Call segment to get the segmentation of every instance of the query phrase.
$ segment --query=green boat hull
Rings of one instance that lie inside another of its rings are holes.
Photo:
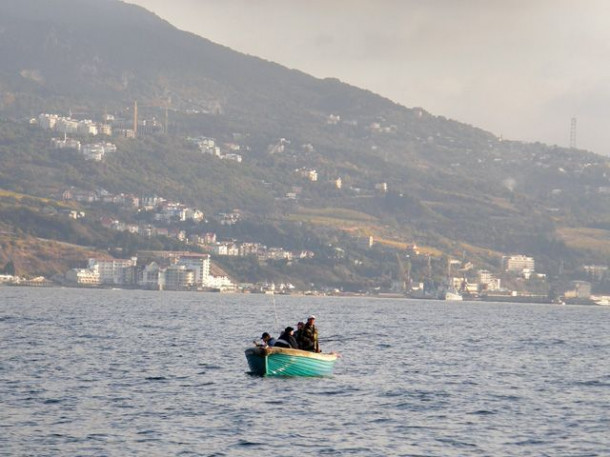
[[[294,349],[272,347],[268,348],[254,347],[256,348],[248,348],[245,353],[251,373],[260,376],[310,377],[327,376],[332,374],[337,355],[316,353]]]

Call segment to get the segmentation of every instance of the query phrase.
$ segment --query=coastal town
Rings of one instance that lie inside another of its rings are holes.
[[[96,222],[108,230],[128,233],[146,238],[161,237],[171,239],[183,246],[185,250],[141,251],[124,259],[107,256],[82,259],[82,266],[51,277],[24,278],[14,274],[9,264],[0,276],[0,284],[15,285],[137,288],[155,290],[176,290],[330,295],[361,294],[389,297],[406,297],[426,299],[550,302],[559,303],[569,302],[607,304],[610,297],[592,293],[592,283],[605,280],[608,273],[607,265],[582,265],[582,277],[554,288],[546,274],[537,271],[534,258],[524,254],[508,254],[503,256],[497,271],[477,267],[467,258],[434,258],[435,262],[446,262],[446,273],[441,280],[433,281],[430,266],[433,256],[427,252],[421,252],[414,243],[396,255],[397,266],[389,281],[356,292],[312,285],[306,289],[296,287],[289,282],[268,281],[245,284],[232,278],[213,260],[224,258],[253,259],[259,264],[281,262],[292,264],[313,259],[320,254],[310,250],[290,250],[280,246],[268,246],[258,241],[220,238],[216,233],[200,229],[212,217],[220,227],[236,226],[248,218],[248,214],[237,208],[207,216],[204,210],[154,194],[142,195],[126,192],[115,193],[105,189],[90,190],[71,186],[57,196],[60,201],[77,204],[79,209],[58,210],[50,206],[43,209],[49,214],[84,220],[95,214]],[[154,119],[139,119],[137,103],[133,103],[133,119],[125,119],[106,113],[99,122],[54,114],[43,113],[30,120],[30,126],[61,135],[52,137],[50,146],[57,151],[72,150],[82,155],[82,160],[102,163],[108,155],[116,153],[118,149],[111,137],[134,138],[145,135],[163,133],[166,124]],[[184,139],[203,155],[240,164],[244,161],[242,153],[248,149],[237,142],[219,142],[211,137],[201,135]],[[320,177],[314,167],[301,167],[294,171],[296,177],[315,184]],[[357,236],[357,248],[368,250],[375,249],[377,242],[373,236]],[[281,154],[291,142],[283,138],[268,147],[268,154]],[[372,192],[383,194],[388,192],[387,182],[371,184]],[[392,132],[395,127],[375,123],[369,127],[376,132]],[[329,246],[330,253],[322,254],[339,258],[345,255],[342,248]],[[428,264],[428,270],[414,274],[411,264]],[[288,200],[296,200],[300,192],[296,189],[281,197]],[[342,189],[341,177],[331,178],[332,187]],[[326,121],[331,125],[340,123],[340,116],[330,115]],[[310,144],[302,146],[307,151],[312,151],[314,147]],[[100,207],[112,210],[99,212]]]
[[[153,257],[158,260],[139,264],[137,256],[128,259],[88,258],[86,267],[69,269],[64,275],[49,279],[42,277],[25,279],[11,274],[0,274],[0,285],[27,286],[52,286],[144,289],[163,291],[189,291],[280,294],[341,295],[356,295],[339,289],[297,290],[293,284],[268,282],[253,284],[236,282],[220,271],[213,272],[211,258],[215,256],[255,257],[262,262],[269,258],[266,254],[257,255],[255,245],[244,243],[252,249],[234,247],[230,250],[218,249],[217,244],[213,255],[189,252],[166,251],[141,253],[147,258]],[[431,286],[425,281],[417,282],[408,277],[398,278],[386,289],[380,287],[357,294],[390,298],[436,299],[450,301],[474,300],[512,302],[568,303],[610,305],[610,296],[592,294],[591,282],[580,280],[570,281],[566,289],[554,297],[550,295],[546,275],[535,271],[535,259],[524,255],[503,256],[501,276],[509,278],[511,284],[521,284],[518,291],[504,286],[499,276],[487,270],[475,270],[473,265],[456,260],[449,260],[447,280],[440,285]],[[585,267],[587,274],[593,279],[599,280],[608,274],[607,266],[594,265]],[[291,253],[277,249],[272,251],[276,257],[279,250],[285,260],[297,261]],[[456,274],[450,273],[453,266]]]

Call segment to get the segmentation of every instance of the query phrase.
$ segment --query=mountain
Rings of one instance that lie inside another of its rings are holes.
[[[251,223],[250,230],[218,227],[227,234],[255,240],[273,232],[287,245],[309,248],[331,244],[346,249],[354,239],[371,235],[389,249],[416,244],[432,255],[470,258],[482,267],[498,267],[501,254],[520,252],[536,256],[542,269],[552,273],[576,269],[584,263],[604,263],[610,250],[607,245],[610,209],[608,159],[586,151],[505,140],[475,127],[428,113],[424,108],[406,108],[387,99],[332,78],[319,79],[252,56],[248,56],[176,28],[142,8],[113,0],[2,0],[0,14],[0,189],[36,198],[51,197],[59,203],[64,189],[106,190],[113,193],[155,194],[201,208],[210,216],[238,208]],[[112,138],[118,149],[100,164],[82,160],[78,153],[60,153],[49,146],[52,134],[27,122],[45,112],[76,118],[100,120],[106,113],[129,128],[136,108],[142,127],[138,139]],[[241,164],[203,154],[187,139],[209,136],[224,148],[239,147]],[[333,283],[375,276],[375,272],[358,272],[345,260]],[[110,243],[112,236],[91,227],[81,244],[103,239]],[[23,230],[18,220],[0,222],[0,229],[13,234]],[[19,199],[3,197],[6,214],[20,207]],[[318,181],[306,179],[306,170],[316,170]],[[377,252],[380,265],[389,260]],[[144,132],[150,124],[159,128]],[[92,211],[102,217],[102,208]]]

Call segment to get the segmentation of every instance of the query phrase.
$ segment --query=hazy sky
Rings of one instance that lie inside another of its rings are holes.
[[[541,142],[569,146],[571,118],[577,118],[576,146],[610,156],[610,1],[604,0],[127,0],[153,12],[181,29],[190,31],[241,52],[261,57],[321,78],[332,77],[387,97],[407,107],[422,107],[430,112],[483,128],[507,139]]]

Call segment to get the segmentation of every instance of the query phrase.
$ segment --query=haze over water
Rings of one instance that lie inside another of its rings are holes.
[[[182,455],[229,456],[298,454],[302,455],[425,456],[504,455],[601,456],[610,454],[610,334],[610,307],[468,303],[360,298],[323,298],[193,293],[0,287],[0,455]],[[259,379],[248,374],[243,350],[266,329],[274,333],[313,312],[317,315],[323,350],[342,353],[332,378]]]

